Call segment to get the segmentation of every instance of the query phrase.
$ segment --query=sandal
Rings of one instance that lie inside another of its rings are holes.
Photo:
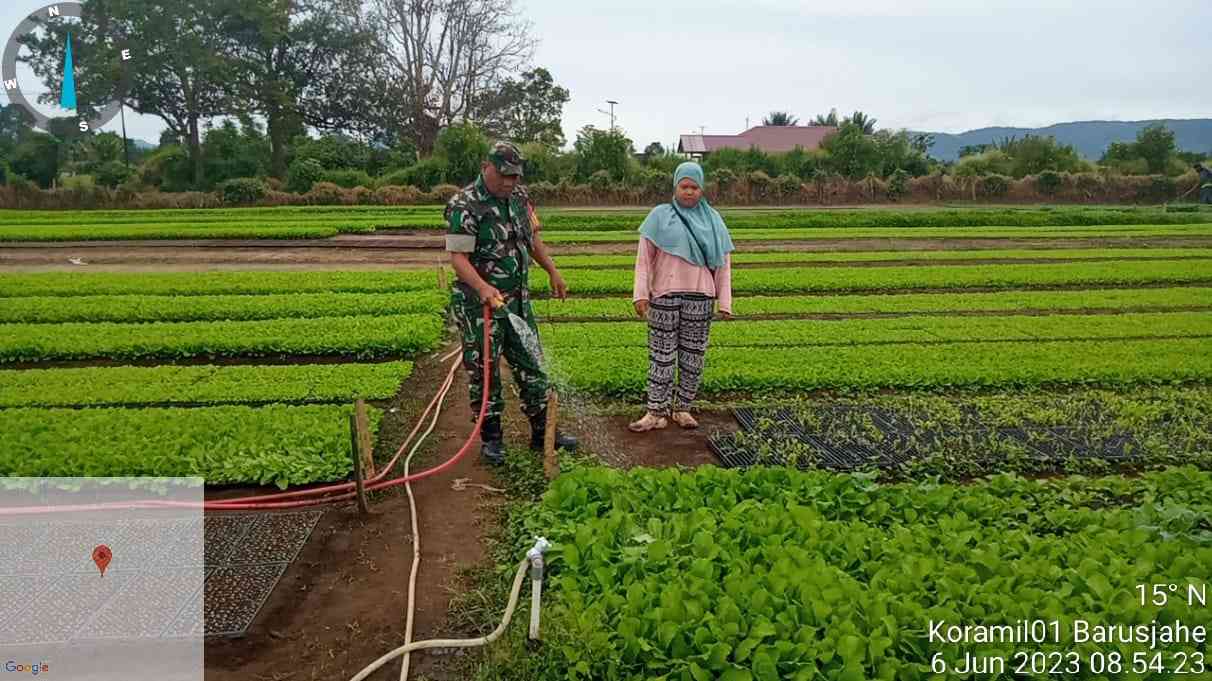
[[[644,432],[655,429],[662,429],[666,427],[668,422],[665,417],[655,415],[651,413],[646,413],[643,417],[627,426],[633,432]]]
[[[672,413],[672,419],[681,427],[685,429],[693,429],[699,427],[698,423],[688,411],[676,411]]]

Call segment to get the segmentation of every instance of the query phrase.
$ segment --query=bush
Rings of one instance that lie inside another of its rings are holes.
[[[270,188],[263,199],[257,204],[263,206],[281,206],[304,205],[307,203],[306,197],[303,195],[275,190]]]
[[[713,176],[719,187],[721,192],[725,192],[735,186],[738,178],[735,172],[727,168],[721,168],[714,172]]]
[[[342,204],[344,196],[341,188],[334,184],[322,181],[314,184],[311,189],[306,195],[308,203],[314,205],[338,205]]]
[[[8,177],[10,173],[8,166],[6,162],[0,159],[0,186],[7,186],[8,182]]]
[[[654,168],[647,168],[641,171],[637,179],[637,184],[640,189],[646,193],[654,195],[668,195],[671,190],[671,175]]]
[[[133,175],[133,171],[127,167],[124,163],[116,161],[110,161],[100,165],[95,172],[95,181],[100,185],[109,188],[114,188],[127,182]]]
[[[432,193],[437,202],[444,204],[448,202],[455,194],[461,191],[461,187],[450,184],[439,184],[433,188]]]
[[[611,190],[611,177],[609,171],[603,169],[593,172],[589,179],[589,186],[596,192],[605,192]]]
[[[1090,200],[1103,196],[1106,191],[1106,182],[1103,177],[1095,173],[1080,173],[1073,176],[1076,188],[1082,195],[1085,199]]]
[[[774,195],[781,200],[784,200],[798,196],[802,184],[800,178],[790,175],[780,175],[772,181],[771,188]]]
[[[756,198],[764,198],[768,193],[771,181],[770,176],[765,172],[760,170],[756,170],[748,173],[748,179],[751,197]]]
[[[325,172],[323,165],[317,159],[306,158],[293,161],[288,168],[286,183],[287,191],[303,194],[309,192],[315,183],[319,182],[323,179]]]
[[[980,179],[978,187],[981,194],[988,197],[1002,197],[1006,195],[1010,187],[1010,178],[1004,175],[998,174],[991,174]]]
[[[1137,200],[1143,203],[1163,203],[1174,199],[1177,192],[1177,184],[1174,179],[1163,175],[1154,175],[1149,178],[1148,184],[1138,189],[1137,194]]]
[[[266,196],[268,190],[264,182],[257,178],[234,178],[220,183],[216,189],[224,205],[248,205],[255,204]]]
[[[80,174],[61,177],[60,187],[64,189],[72,190],[91,189],[97,185],[92,175]]]
[[[447,166],[445,161],[436,157],[432,157],[421,161],[408,168],[393,172],[381,178],[379,184],[386,185],[412,186],[428,191],[435,186],[444,182],[447,174]]]
[[[1035,180],[1035,186],[1038,192],[1043,195],[1048,197],[1055,196],[1061,189],[1063,182],[1061,175],[1057,172],[1048,170],[1038,174]]]
[[[419,202],[420,192],[417,188],[409,186],[387,185],[383,185],[375,190],[373,196],[373,202],[382,205],[404,205],[415,204]]]
[[[527,185],[527,189],[532,200],[539,204],[544,204],[560,197],[560,186],[550,182],[544,181],[538,181]]]
[[[887,194],[888,198],[893,201],[897,201],[905,195],[908,189],[908,184],[909,174],[902,169],[897,169],[890,177],[888,185]]]
[[[357,187],[371,187],[374,183],[366,171],[360,170],[344,169],[346,170],[329,170],[324,172],[321,178],[321,181],[333,183],[343,188],[350,189]]]

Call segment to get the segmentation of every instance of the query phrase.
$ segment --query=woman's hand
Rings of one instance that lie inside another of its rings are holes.
[[[731,312],[723,310],[719,310],[718,313],[720,317],[724,320],[732,320],[733,316]]]
[[[646,319],[649,307],[649,301],[645,299],[634,301],[634,306],[637,316]]]

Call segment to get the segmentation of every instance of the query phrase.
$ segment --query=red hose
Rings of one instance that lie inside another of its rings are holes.
[[[160,501],[149,501],[68,506],[0,508],[0,515],[22,515],[35,513],[89,511],[142,508],[164,508],[201,507],[205,510],[252,510],[296,508],[345,501],[356,497],[356,482],[346,482],[311,489],[199,503]],[[404,449],[418,431],[421,424],[438,401],[442,391],[436,395],[418,421],[417,425],[393,458],[378,474],[364,485],[365,491],[376,491],[431,477],[449,469],[465,456],[480,433],[487,411],[490,389],[492,316],[490,307],[485,304],[483,314],[484,328],[483,363],[483,389],[479,413],[473,429],[464,445],[452,458],[437,466],[410,475],[383,481],[383,477],[394,467]],[[308,496],[315,497],[290,501],[276,500]],[[344,492],[335,496],[326,496],[338,491]]]

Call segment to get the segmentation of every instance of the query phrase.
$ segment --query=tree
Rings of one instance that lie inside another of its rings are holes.
[[[782,111],[771,111],[770,114],[763,119],[762,125],[767,126],[794,126],[798,124],[798,118],[788,112]]]
[[[1020,140],[1012,137],[998,143],[998,149],[1007,155],[1012,161],[1012,176],[1019,178],[1029,175],[1035,175],[1047,170],[1059,172],[1072,172],[1080,169],[1083,163],[1073,146],[1060,144],[1051,136],[1044,137],[1028,135]]]
[[[813,125],[820,126],[840,127],[840,122],[836,108],[834,108],[826,115],[822,115],[818,114],[813,121]]]
[[[521,144],[536,142],[555,148],[562,148],[566,142],[561,122],[564,105],[570,100],[569,90],[556,84],[549,70],[539,67],[523,73],[519,80],[507,79],[495,93],[489,94],[478,100],[474,118],[489,135]]]
[[[205,134],[203,146],[205,187],[210,188],[230,179],[260,177],[267,173],[271,152],[269,142],[257,123],[245,116],[238,127],[232,119],[227,119],[218,127],[209,128]]]
[[[857,126],[864,134],[873,134],[875,130],[876,119],[870,117],[861,111],[856,111],[845,120]]]
[[[469,122],[448,127],[441,132],[436,140],[434,157],[446,162],[446,178],[461,186],[470,183],[480,172],[482,162],[486,159],[489,149],[489,142],[483,132]]]
[[[368,94],[367,66],[372,59],[377,39],[362,19],[359,3],[349,0],[226,0],[230,8],[221,27],[224,38],[224,55],[232,75],[226,87],[236,111],[265,118],[271,150],[270,172],[276,177],[285,177],[289,140],[307,127],[323,130],[365,129],[364,102]]]
[[[1145,160],[1150,174],[1159,174],[1165,172],[1177,150],[1175,134],[1163,124],[1157,123],[1145,127],[1137,135],[1135,146],[1136,156]]]
[[[337,133],[323,134],[318,138],[313,138],[306,135],[300,135],[293,138],[290,145],[293,152],[293,161],[308,159],[314,159],[326,170],[368,170],[373,149],[368,145],[347,135]],[[416,159],[411,159],[404,166],[410,165]]]
[[[574,147],[577,158],[577,178],[583,182],[599,171],[606,171],[613,180],[620,181],[625,178],[633,148],[632,142],[617,128],[609,131],[596,129],[592,126],[586,126],[579,131]]]
[[[888,130],[882,130],[870,135],[876,145],[879,161],[878,176],[889,177],[901,170],[911,176],[921,176],[929,173],[929,163],[918,136],[912,136],[905,130],[894,133]]]
[[[229,112],[229,99],[223,86],[231,77],[227,62],[220,55],[223,47],[220,28],[225,20],[226,7],[206,0],[105,0],[107,25],[97,29],[110,31],[115,35],[136,38],[140,52],[139,67],[133,71],[125,102],[136,112],[158,117],[174,138],[184,140],[187,147],[194,186],[203,186],[202,125],[204,121]]]
[[[657,156],[661,156],[665,154],[665,149],[661,143],[654,141],[645,147],[644,152],[643,152],[646,159],[650,159]]]
[[[416,148],[425,156],[432,151],[438,131],[458,121],[469,118],[477,109],[480,98],[500,90],[508,74],[517,72],[531,59],[536,43],[530,24],[521,17],[514,0],[371,0],[372,14],[370,23],[378,29],[386,80],[397,84],[399,101],[406,102],[405,121],[414,138]]]
[[[828,136],[822,143],[822,147],[829,152],[829,164],[832,170],[851,179],[860,179],[877,170],[880,163],[880,156],[876,140],[872,136],[865,134],[860,126],[848,120],[842,123],[838,133]]]
[[[28,135],[32,133],[33,118],[25,107],[15,104],[0,105],[0,158],[9,158],[18,144]]]
[[[910,143],[913,149],[914,149],[924,156],[928,155],[930,148],[935,144],[935,135],[930,133],[914,133],[911,138]]]
[[[996,146],[992,144],[979,144],[975,145],[965,145],[960,148],[959,153],[960,158],[982,154],[992,149],[996,148]]]
[[[43,188],[50,188],[58,177],[59,171],[61,140],[50,134],[36,132],[26,136],[16,147],[9,162],[12,171],[33,181]]]

